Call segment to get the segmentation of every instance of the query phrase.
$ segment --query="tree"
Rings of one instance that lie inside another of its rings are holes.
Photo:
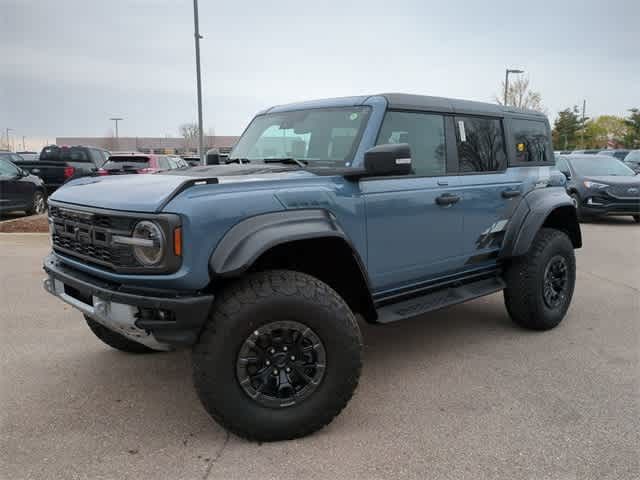
[[[640,148],[640,108],[633,108],[629,110],[630,114],[628,118],[624,120],[627,129],[626,133],[624,137],[624,141],[625,147],[635,149]]]
[[[579,115],[578,107],[574,105],[573,108],[567,108],[559,113],[554,123],[554,127],[552,132],[553,142],[555,147],[564,150],[575,149],[578,143],[578,133],[582,126],[582,121]]]
[[[627,130],[628,129],[623,118],[612,115],[603,115],[586,122],[585,129],[585,148],[591,148],[602,149],[607,148],[610,142],[617,146],[623,144]]]
[[[528,77],[520,77],[510,81],[507,93],[507,105],[519,108],[533,110],[545,113],[546,111],[542,104],[541,95],[539,92],[530,89],[530,81]],[[501,105],[504,103],[504,93],[495,96],[495,100]],[[505,85],[503,80],[501,83],[501,92],[504,92]]]
[[[194,122],[182,124],[179,128],[180,134],[184,138],[185,142],[185,150],[192,150],[191,146],[197,144],[197,140],[199,132],[198,125]]]

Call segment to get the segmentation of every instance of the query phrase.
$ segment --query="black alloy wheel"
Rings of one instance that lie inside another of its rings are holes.
[[[556,255],[550,259],[545,268],[544,276],[543,295],[544,301],[548,308],[556,309],[565,303],[568,287],[568,273],[569,271],[566,259],[560,255]]]
[[[252,399],[264,406],[281,408],[291,406],[305,399],[315,391],[322,381],[326,367],[326,352],[323,344],[317,334],[304,324],[294,321],[277,321],[263,325],[252,333],[245,341],[239,351],[236,364],[236,374],[241,387]]]

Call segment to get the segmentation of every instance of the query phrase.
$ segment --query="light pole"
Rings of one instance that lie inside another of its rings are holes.
[[[504,97],[504,106],[507,106],[508,88],[509,74],[511,73],[516,74],[520,74],[525,72],[523,70],[513,69],[506,69],[505,72],[505,76]]]
[[[108,120],[114,121],[115,125],[115,136],[117,140],[119,138],[118,127],[118,122],[123,120],[123,118],[119,117],[113,117]]]
[[[193,4],[194,6],[194,30],[195,46],[196,66],[197,88],[198,120],[198,135],[199,139],[198,148],[198,152],[201,164],[204,164],[204,148],[203,133],[202,96],[201,79],[200,56],[200,40],[202,37],[199,32],[198,1],[199,0],[194,0]]]
[[[11,150],[10,138],[9,133],[11,131],[13,131],[13,129],[7,127],[5,130],[6,131],[6,135],[7,149],[10,150]]]
[[[586,102],[586,98],[583,101],[582,113],[581,132],[581,148],[585,149],[584,143],[585,123]]]
[[[114,148],[118,149],[120,148],[119,145],[119,141],[118,122],[124,119],[120,117],[113,117],[108,120],[114,121],[115,125],[115,133],[116,143],[115,141],[116,147]]]

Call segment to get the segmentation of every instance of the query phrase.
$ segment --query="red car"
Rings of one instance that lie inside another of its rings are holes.
[[[176,161],[174,157],[163,155],[133,152],[131,153],[119,153],[111,155],[105,163],[99,170],[99,175],[139,174],[156,173],[161,171],[185,168],[186,164]]]

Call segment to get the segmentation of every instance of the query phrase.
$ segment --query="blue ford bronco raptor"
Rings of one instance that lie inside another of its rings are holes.
[[[549,122],[542,114],[476,102],[402,94],[383,94],[296,103],[267,109],[253,119],[224,163],[159,174],[79,178],[59,189],[49,199],[49,218],[53,252],[44,259],[45,289],[82,312],[91,331],[106,344],[124,352],[141,353],[188,347],[192,349],[193,379],[200,400],[212,417],[229,430],[250,440],[269,441],[302,437],[324,427],[344,408],[354,392],[361,372],[363,342],[357,319],[384,325],[503,290],[506,311],[518,326],[539,331],[559,325],[570,305],[576,276],[574,250],[582,245],[575,207],[566,192],[564,176],[554,168]]]

